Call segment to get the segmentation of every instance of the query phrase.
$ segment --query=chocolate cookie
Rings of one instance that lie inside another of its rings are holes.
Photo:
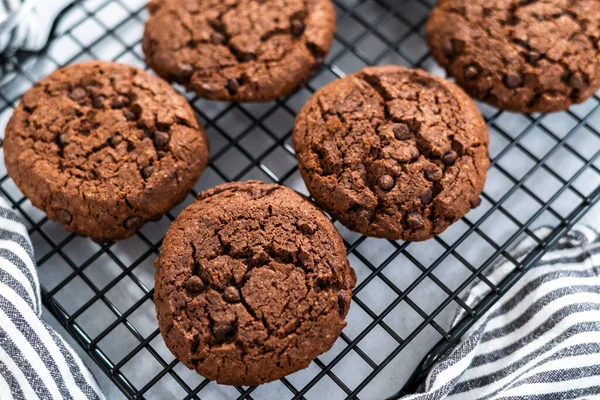
[[[206,166],[209,154],[207,141],[192,109],[183,97],[177,94],[169,84],[143,71],[129,66],[104,62],[86,62],[61,69],[38,82],[26,93],[9,121],[3,146],[8,173],[31,203],[45,212],[49,218],[60,222],[70,231],[89,237],[98,242],[113,241],[131,236],[145,221],[161,215],[183,200]]]
[[[306,367],[318,355],[330,349],[344,327],[356,276],[348,263],[342,239],[329,219],[309,201],[286,187],[254,181],[224,184],[200,194],[198,200],[180,214],[167,233],[159,258],[156,262],[155,299],[160,330],[167,346],[179,360],[205,377],[223,384],[254,385],[272,381]]]
[[[314,95],[299,113],[293,135],[293,142],[302,176],[316,203],[350,229],[375,237],[413,241],[426,240],[443,231],[477,204],[484,184],[489,161],[487,155],[488,136],[485,123],[475,105],[466,94],[453,84],[420,70],[411,70],[397,66],[368,67],[355,74],[329,84]]]
[[[441,0],[431,13],[427,26],[427,39],[433,56],[448,72],[472,96],[502,109],[520,112],[550,112],[563,110],[592,96],[600,87],[600,9],[598,0]]]
[[[335,26],[335,13],[331,0],[154,0],[148,5],[151,15],[147,23],[142,44],[147,63],[165,79],[177,82],[204,98],[233,101],[268,101],[289,94],[297,87],[310,78],[314,70],[320,67],[332,43]]]

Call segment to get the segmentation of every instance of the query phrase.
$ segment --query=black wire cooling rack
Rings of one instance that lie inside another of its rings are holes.
[[[297,169],[290,137],[296,113],[313,92],[329,82],[371,64],[396,64],[425,69],[443,76],[443,71],[432,61],[424,41],[424,25],[435,0],[334,0],[339,30],[325,66],[306,86],[287,98],[264,104],[237,104],[210,102],[188,95],[209,135],[212,153],[209,167],[186,201],[157,222],[148,223],[135,236],[123,242],[99,245],[69,233],[30,204],[0,166],[0,191],[21,214],[28,227],[36,251],[44,304],[128,398],[219,399],[349,398],[378,399],[413,392],[431,364],[450,348],[471,325],[505,293],[560,237],[600,199],[600,104],[598,96],[565,112],[549,115],[519,115],[480,106],[489,126],[491,163],[482,205],[438,237],[423,243],[406,243],[367,238],[348,231],[336,223],[345,240],[349,258],[359,278],[348,319],[348,326],[330,352],[319,357],[307,369],[265,386],[236,388],[217,385],[184,368],[166,349],[158,331],[153,305],[153,261],[157,256],[164,233],[179,211],[192,201],[196,192],[225,181],[255,179],[278,182],[307,194]],[[0,84],[0,133],[21,96],[35,81],[64,65],[91,59],[114,60],[146,68],[139,44],[147,14],[144,0],[91,0],[75,2],[57,22],[52,40],[42,54],[15,56]],[[470,285],[484,281],[491,293],[472,308],[462,300]],[[510,255],[510,247],[524,237],[531,237],[538,246],[518,261]],[[485,276],[490,267],[497,262],[508,262],[513,271],[497,283]],[[467,317],[451,328],[451,319],[461,307]],[[551,227],[549,236],[538,237],[534,228],[544,225]]]

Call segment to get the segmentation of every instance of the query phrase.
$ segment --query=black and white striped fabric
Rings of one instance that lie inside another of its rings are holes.
[[[600,243],[596,231],[584,226],[577,226],[547,254],[479,321],[469,331],[455,349],[432,369],[421,389],[423,393],[405,397],[406,400],[459,399],[585,399],[600,398]],[[466,301],[470,305],[476,304],[487,292],[488,286],[481,282],[472,288]],[[488,277],[494,283],[499,282],[512,269],[508,263],[496,266]],[[512,252],[519,259],[534,245],[533,240],[524,240]],[[549,232],[543,229],[536,232],[539,237]],[[458,314],[455,323],[464,315]]]
[[[62,338],[40,318],[42,310],[40,288],[33,254],[33,250],[27,231],[15,212],[10,209],[5,199],[0,198],[0,400],[41,399],[74,399],[104,399],[94,379],[81,360]]]

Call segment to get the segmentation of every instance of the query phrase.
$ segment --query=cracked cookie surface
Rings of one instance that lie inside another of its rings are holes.
[[[197,201],[186,208],[177,218],[166,235],[159,258],[156,262],[155,299],[160,330],[168,347],[179,360],[205,377],[223,384],[252,385],[273,381],[308,366],[315,357],[330,349],[344,327],[356,278],[348,262],[343,241],[330,220],[308,200],[287,187],[254,181],[223,184],[200,194]]]
[[[98,242],[113,241],[131,236],[144,222],[160,216],[185,198],[208,162],[208,143],[191,107],[168,83],[141,70],[126,65],[104,62],[86,62],[61,69],[38,82],[25,94],[9,121],[3,146],[8,173],[26,197],[37,207],[71,231],[89,237]]]
[[[299,113],[293,135],[293,143],[302,176],[316,203],[348,228],[366,235],[396,240],[421,241],[440,233],[478,204],[489,164],[487,154],[488,136],[485,122],[471,99],[456,85],[420,70],[411,70],[397,66],[367,68],[329,84],[314,95]]]
[[[471,96],[502,109],[520,112],[550,112],[564,110],[573,104],[583,102],[600,88],[600,8],[597,0],[441,0],[431,13],[427,26],[427,40],[433,56]]]
[[[165,79],[179,83],[202,97],[215,100],[242,101],[269,101],[291,93],[294,89],[310,78],[315,69],[320,68],[333,40],[335,29],[335,12],[331,0],[154,0],[148,5],[151,15],[146,25],[142,43],[147,63]]]

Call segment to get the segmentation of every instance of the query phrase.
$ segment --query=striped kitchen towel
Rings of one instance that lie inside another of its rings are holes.
[[[41,319],[40,287],[37,275],[32,246],[27,231],[15,212],[11,210],[6,201],[0,197],[0,400],[21,399],[95,399],[99,400],[104,398],[92,376],[81,360],[61,337]]]
[[[577,226],[548,253],[464,335],[459,345],[432,368],[418,394],[407,396],[402,400],[465,399],[585,399],[600,398],[600,244],[598,232],[584,226]],[[473,306],[489,292],[489,287],[481,281],[470,289],[466,303]],[[492,269],[487,279],[497,284],[513,268],[511,263],[502,263]],[[522,258],[535,243],[531,238],[523,241],[511,252],[517,259]],[[540,237],[547,235],[549,230],[543,228],[535,232]],[[454,324],[464,315],[458,314]]]

